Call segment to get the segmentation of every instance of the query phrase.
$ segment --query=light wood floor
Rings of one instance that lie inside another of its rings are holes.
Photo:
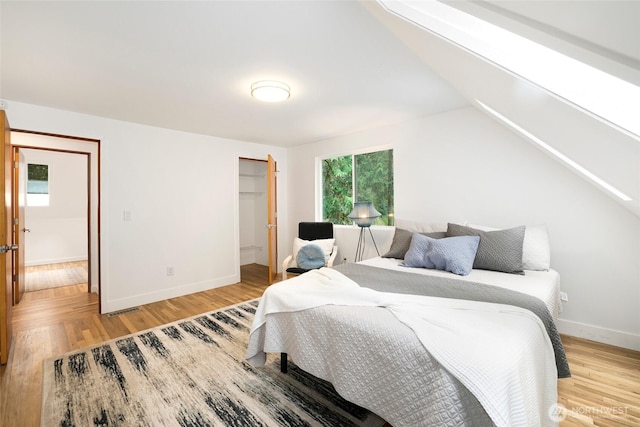
[[[34,272],[38,272],[43,271],[64,269],[75,268],[83,268],[88,269],[88,260],[83,260],[81,261],[73,261],[58,263],[37,265],[31,266],[25,266],[25,273]]]
[[[98,296],[86,292],[85,284],[28,293],[20,304],[14,308],[14,340],[8,365],[0,367],[0,426],[39,426],[40,415],[42,363],[44,359],[90,345],[261,296],[266,286],[266,270],[259,265],[243,266],[241,283],[142,306],[139,311],[112,317],[97,314]],[[602,426],[640,426],[640,353],[570,337],[562,336],[573,376],[559,381],[559,401],[569,409],[569,417],[561,423],[562,427],[595,425]]]

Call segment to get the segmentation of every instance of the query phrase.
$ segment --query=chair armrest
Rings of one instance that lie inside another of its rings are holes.
[[[291,254],[284,259],[282,266],[283,266],[283,269],[289,268],[289,265],[293,259],[293,255]]]
[[[293,254],[291,254],[285,258],[282,265],[282,280],[286,280],[287,278],[287,268],[289,268],[289,265],[293,259]]]
[[[334,246],[332,252],[326,265],[328,267],[332,267],[337,255],[338,250],[338,246]]]

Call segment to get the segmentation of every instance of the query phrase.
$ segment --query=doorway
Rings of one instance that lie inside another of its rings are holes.
[[[268,241],[267,226],[268,205],[267,182],[267,162],[262,160],[239,158],[239,230],[240,240],[239,244],[240,252],[241,280],[247,280],[250,276],[261,275],[268,276]]]
[[[89,237],[88,232],[88,163],[89,159],[87,154],[45,149],[17,148],[21,160],[20,186],[25,193],[20,195],[25,201],[24,225],[21,231],[25,250],[24,263],[25,268],[24,285],[26,292],[34,292],[46,289],[85,284],[87,293],[92,291],[89,279],[88,246]]]
[[[65,275],[65,280],[76,282],[86,279],[85,292],[92,292],[100,295],[100,291],[99,174],[100,141],[97,140],[11,129],[11,143],[16,150],[27,154],[25,163],[44,164],[51,162],[50,202],[53,209],[37,211],[32,211],[25,228],[24,238],[26,245],[26,263],[33,267],[54,264],[68,271],[40,273],[41,276],[53,276],[55,280]],[[45,270],[56,270],[53,265]],[[102,311],[98,303],[98,312]]]

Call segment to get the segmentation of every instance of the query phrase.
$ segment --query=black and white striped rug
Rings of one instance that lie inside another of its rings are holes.
[[[42,426],[332,426],[364,426],[383,424],[377,416],[342,399],[330,384],[305,373],[290,363],[289,373],[283,375],[279,370],[279,356],[271,354],[265,367],[255,368],[244,361],[249,331],[258,301],[253,300],[214,312],[194,317],[69,353],[44,361],[43,380]]]

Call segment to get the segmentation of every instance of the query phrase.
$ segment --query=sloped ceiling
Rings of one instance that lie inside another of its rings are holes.
[[[369,3],[365,6],[424,61],[431,68],[445,78],[474,105],[476,100],[486,104],[614,187],[631,197],[631,201],[623,201],[590,180],[586,179],[635,214],[640,216],[640,140],[595,118],[591,114],[508,71],[388,11],[376,3]],[[490,2],[477,2],[453,1],[451,5],[532,39],[637,85],[640,80],[639,56],[637,49],[640,31],[635,13],[640,13],[638,6],[612,8],[607,15],[589,3],[610,3],[606,2]],[[578,8],[571,13],[553,14],[555,6],[567,7],[566,3],[576,4]],[[559,15],[579,21],[565,27]],[[523,143],[531,142],[523,136]],[[567,195],[568,204],[572,195]]]
[[[0,1],[0,98],[178,130],[281,146],[293,146],[441,112],[482,101],[631,197],[632,202],[617,201],[640,217],[640,141],[599,121],[583,111],[540,88],[384,10],[376,1],[209,1],[149,2]],[[453,0],[443,2],[553,48],[640,86],[640,2],[618,1],[473,1]],[[257,102],[249,96],[249,85],[259,79],[280,79],[293,87],[289,101],[276,105]]]
[[[246,141],[282,146],[297,145],[469,105],[445,80],[433,72],[409,49],[355,1],[1,1],[0,5],[1,27],[0,98],[155,126]],[[291,99],[279,104],[268,104],[254,100],[249,94],[251,83],[263,79],[284,81],[291,86]]]

